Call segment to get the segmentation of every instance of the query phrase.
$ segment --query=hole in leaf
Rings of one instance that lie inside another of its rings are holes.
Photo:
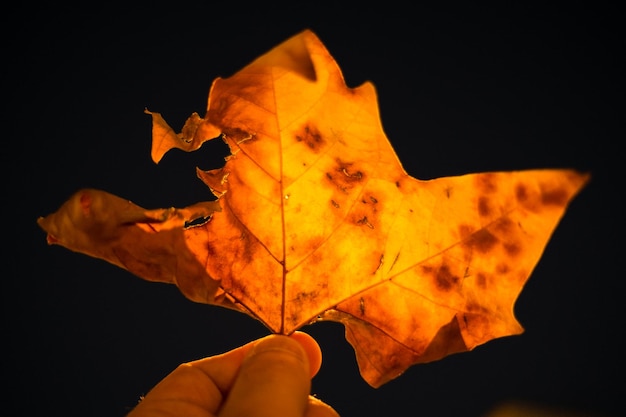
[[[211,217],[212,216],[208,216],[204,217],[199,217],[190,221],[186,221],[184,225],[184,229],[200,226],[210,221]]]

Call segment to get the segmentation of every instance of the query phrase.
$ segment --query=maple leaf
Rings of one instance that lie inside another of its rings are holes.
[[[565,168],[480,173],[422,181],[406,174],[381,126],[375,90],[370,82],[353,89],[347,87],[337,64],[314,33],[307,29],[276,47],[231,77],[214,80],[204,118],[192,113],[180,133],[176,133],[157,112],[146,111],[153,119],[152,159],[157,163],[172,147],[192,151],[218,136],[228,144],[231,153],[221,168],[196,173],[218,199],[182,208],[148,210],[100,190],[80,190],[56,212],[38,220],[50,242],[111,262],[147,280],[174,283],[190,300],[238,309],[260,320],[271,332],[287,334],[315,321],[330,320],[344,323],[347,341],[353,345],[362,377],[375,388],[403,373],[410,365],[436,360],[452,353],[466,351],[495,338],[522,333],[523,329],[514,316],[514,304],[570,201],[589,179],[589,175]]]

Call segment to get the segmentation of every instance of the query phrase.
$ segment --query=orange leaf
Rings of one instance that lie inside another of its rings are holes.
[[[345,324],[347,340],[354,346],[362,377],[375,388],[392,379],[414,364],[435,360],[452,353],[469,350],[494,338],[522,333],[523,329],[514,316],[513,306],[570,201],[586,182],[589,175],[566,169],[554,169],[481,173],[423,181],[410,177],[403,169],[381,126],[374,87],[370,82],[352,90],[346,86],[337,64],[316,36],[308,29],[279,45],[231,77],[213,81],[205,117],[193,114],[177,135],[158,113],[146,111],[153,117],[153,159],[157,163],[169,149],[196,150],[207,140],[221,136],[232,152],[222,168],[196,172],[218,199],[182,209],[147,210],[100,190],[81,190],[54,214],[38,220],[51,243],[107,260],[147,280],[174,283],[191,300],[238,309],[262,321],[272,332],[288,334],[314,321],[331,320]]]

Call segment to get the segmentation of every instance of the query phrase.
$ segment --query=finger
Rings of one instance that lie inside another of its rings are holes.
[[[155,386],[133,411],[132,417],[151,416],[158,411],[162,413],[164,409],[171,408],[172,404],[177,403],[177,412],[172,415],[205,415],[206,411],[212,415],[216,414],[233,384],[246,355],[262,338],[225,353],[187,363],[181,365]],[[321,365],[321,350],[316,341],[310,335],[300,332],[296,332],[289,337],[297,341],[306,353],[309,361],[309,380],[318,371]]]
[[[249,351],[258,343],[264,339],[259,339],[220,355],[210,357],[191,362],[186,364],[202,371],[209,380],[213,381],[217,388],[224,393],[230,391],[242,363]],[[289,336],[300,344],[306,353],[310,364],[310,379],[320,370],[322,357],[321,349],[315,340],[309,335],[303,332],[298,331]],[[268,337],[276,337],[274,336],[265,336]]]
[[[304,416],[307,417],[340,417],[338,413],[331,407],[327,404],[316,398],[312,396],[309,396],[309,402],[307,410]]]
[[[305,348],[294,338],[277,335],[272,335],[259,340],[248,352],[241,365],[238,375],[219,415],[221,417],[234,417],[238,416],[261,417],[279,416],[286,417],[302,417],[308,408],[311,382],[310,377],[311,369]]]
[[[306,333],[298,331],[290,335],[291,338],[299,342],[304,349],[307,355],[309,361],[310,367],[310,378],[314,377],[320,369],[322,361],[322,354],[321,349],[317,342],[311,336]]]

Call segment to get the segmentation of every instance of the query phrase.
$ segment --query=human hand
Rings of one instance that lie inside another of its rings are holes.
[[[241,417],[340,417],[331,407],[310,395],[311,379],[320,369],[322,357],[320,347],[312,337],[303,332],[297,332],[289,336],[271,335],[252,342],[223,354],[202,359],[181,365],[156,385],[126,417]]]

